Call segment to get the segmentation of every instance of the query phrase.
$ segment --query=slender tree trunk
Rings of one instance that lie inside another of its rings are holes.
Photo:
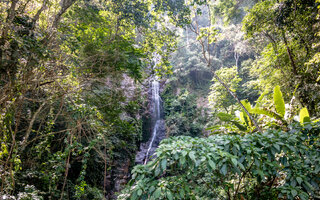
[[[53,28],[57,28],[59,21],[60,23],[61,16],[65,13],[67,9],[73,5],[77,0],[61,0],[61,4],[60,2],[61,7],[60,11],[58,13],[55,17],[53,23]]]
[[[211,59],[210,55],[209,42],[207,38],[207,43],[205,46],[205,40],[204,42],[202,38],[197,41],[200,43],[202,49],[202,53],[205,61],[207,63],[207,67],[211,69],[214,76],[219,82],[228,92],[237,102],[240,106],[243,109],[260,133],[262,133],[263,132],[261,128],[259,126],[257,122],[252,116],[249,112],[241,102],[235,93],[231,91],[231,89],[225,83],[215,72],[212,66],[211,65]],[[200,29],[197,20],[196,21],[196,26],[193,26],[191,23],[191,30],[197,35],[201,34],[200,33]],[[211,19],[210,7],[209,10],[209,19]],[[210,22],[210,28],[211,26],[211,20]],[[207,36],[210,37],[210,34]],[[207,46],[207,50],[206,48]]]
[[[230,89],[222,80],[214,71],[212,71],[214,76],[219,82],[228,92],[238,103],[241,107],[246,113],[249,117],[252,122],[253,122],[255,126],[261,134],[263,132],[262,129],[261,129],[256,121],[249,112],[244,106],[239,99],[235,93],[230,90]]]
[[[293,54],[289,46],[288,45],[287,39],[285,33],[283,29],[282,31],[282,37],[287,50],[287,53],[289,57],[291,63],[292,69],[293,74],[296,75],[297,75],[297,69],[294,59]]]
[[[3,28],[0,39],[0,67],[4,67],[3,66],[3,60],[2,62],[3,53],[2,46],[4,46],[6,41],[6,39],[8,35],[9,28],[10,28],[8,24],[10,24],[13,20],[15,16],[15,11],[18,0],[12,0],[11,3],[11,5],[7,12],[8,12],[8,14],[6,20],[6,24]],[[1,68],[0,69],[1,71]]]
[[[48,0],[44,0],[42,5],[40,9],[38,10],[36,14],[32,20],[32,29],[34,29],[37,21],[38,21],[39,18],[41,13],[46,9],[47,9],[47,6]]]
[[[25,148],[27,144],[28,139],[32,130],[33,125],[40,112],[47,102],[45,100],[36,111],[33,116],[30,122],[28,127],[23,141],[21,147],[22,145],[21,150],[22,152]]]
[[[268,32],[265,31],[263,32],[266,37],[271,41],[273,48],[276,53],[278,53],[277,44],[276,46],[276,41],[274,39]]]
[[[70,150],[68,154],[67,161],[66,159],[65,172],[63,186],[62,185],[60,200],[64,199],[63,198],[64,189],[66,185],[68,175],[69,169],[69,165],[70,161],[71,153],[72,150]],[[73,131],[70,136],[70,144],[68,145],[72,146],[73,138]]]

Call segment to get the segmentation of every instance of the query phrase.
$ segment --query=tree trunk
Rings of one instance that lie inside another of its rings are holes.
[[[264,132],[261,130],[263,129],[261,129],[256,121],[249,112],[244,106],[239,99],[236,94],[231,91],[230,89],[220,78],[214,71],[212,71],[214,76],[219,82],[228,92],[238,103],[241,107],[246,113],[254,124],[256,128],[257,128],[260,133]]]
[[[204,59],[207,64],[207,67],[211,69],[214,76],[219,82],[237,102],[249,117],[252,122],[253,122],[255,126],[261,134],[263,132],[256,121],[249,112],[244,106],[239,99],[236,94],[231,91],[231,90],[222,80],[215,72],[212,66],[211,65],[210,51],[209,46],[209,42],[207,39],[207,50],[206,48],[203,40],[201,39],[198,40],[202,48],[202,52]],[[191,24],[191,29],[195,34],[199,36],[200,32],[198,31],[200,30],[199,27],[197,20],[196,21],[196,27]],[[210,7],[209,10],[209,19],[211,19]],[[211,21],[209,25],[211,26]],[[210,33],[209,36],[207,37],[210,37]]]
[[[291,63],[292,69],[293,74],[296,75],[297,75],[297,70],[295,62],[293,56],[293,54],[289,46],[288,45],[287,39],[285,33],[283,29],[282,31],[282,37],[287,50],[288,55]]]

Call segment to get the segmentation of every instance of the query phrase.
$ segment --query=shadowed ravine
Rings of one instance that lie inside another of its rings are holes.
[[[152,134],[150,138],[147,143],[142,143],[140,146],[140,151],[137,153],[136,158],[136,163],[141,164],[145,164],[150,160],[159,144],[161,140],[165,138],[165,128],[164,121],[161,117],[161,101],[159,89],[159,82],[155,80],[152,83],[152,97],[151,101],[152,105],[152,120],[154,123],[152,131]]]

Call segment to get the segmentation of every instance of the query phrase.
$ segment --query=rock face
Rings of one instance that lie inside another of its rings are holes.
[[[151,136],[147,142],[140,145],[140,151],[137,153],[136,158],[136,163],[139,164],[146,164],[152,157],[161,140],[165,138],[165,123],[163,119],[161,119],[161,105],[160,90],[160,86],[159,82],[155,80],[155,81],[152,82],[152,96],[151,100],[152,108],[152,114],[153,128]]]
[[[158,81],[153,81],[148,91],[148,99],[149,103],[148,110],[149,111],[151,120],[150,133],[148,141],[140,144],[140,149],[136,155],[135,162],[137,164],[144,164],[148,162],[154,155],[155,151],[162,139],[166,137],[165,121],[162,118],[162,101],[160,95],[160,85]],[[108,200],[112,200],[117,198],[116,194],[122,189],[127,182],[130,176],[130,166],[132,166],[129,158],[125,158],[120,160],[116,160],[112,165],[115,166],[107,173],[104,185],[107,193],[106,198]],[[128,84],[130,84],[130,80],[126,80],[126,83],[123,85],[127,85],[125,88],[129,90],[126,96],[133,97],[130,93],[130,87]],[[126,119],[127,115],[123,113],[122,120]]]
[[[124,160],[115,162],[114,164],[118,166],[113,170],[109,171],[106,177],[104,185],[106,190],[106,199],[108,200],[112,200],[117,199],[116,193],[121,191],[125,185],[128,181],[129,170],[130,164],[130,159],[126,159]]]
[[[149,141],[140,145],[140,151],[136,154],[136,158],[135,160],[136,164],[144,164],[148,162],[154,155],[156,149],[161,141],[162,140],[166,137],[165,134],[166,130],[165,129],[165,124],[164,120],[160,119],[161,120],[158,120],[156,125],[155,126],[154,131],[152,136],[154,136],[154,139],[152,140],[153,137],[150,138]]]

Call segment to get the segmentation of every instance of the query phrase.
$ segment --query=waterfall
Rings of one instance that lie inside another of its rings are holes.
[[[146,164],[148,160],[149,153],[151,149],[155,139],[157,135],[157,131],[159,127],[160,119],[160,101],[159,86],[159,82],[155,80],[152,83],[152,100],[154,104],[154,118],[156,122],[155,123],[152,133],[152,138],[147,151],[146,154],[144,164]]]
[[[161,104],[160,89],[160,85],[158,81],[154,80],[151,85],[151,89],[152,93],[151,97],[152,109],[152,113],[151,117],[154,124],[152,130],[152,134],[148,142],[141,144],[140,149],[136,156],[136,163],[142,164],[146,164],[150,159],[150,158],[154,153],[161,140],[165,138],[165,130],[164,121],[161,117]]]

